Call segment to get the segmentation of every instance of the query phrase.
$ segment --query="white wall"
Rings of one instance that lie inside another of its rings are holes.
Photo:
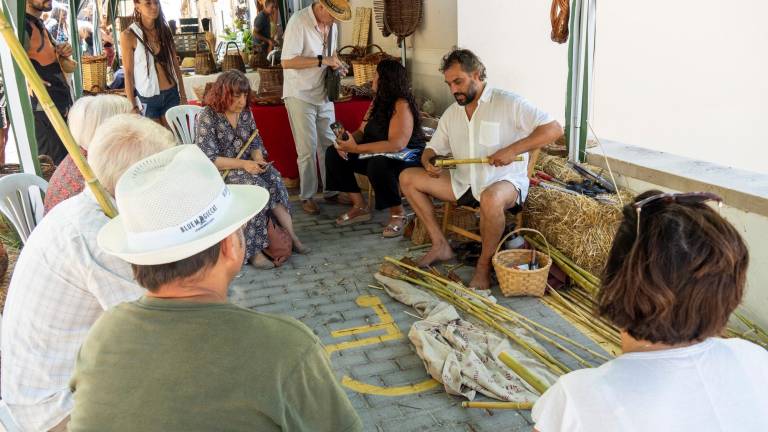
[[[514,0],[458,0],[458,42],[461,47],[470,49],[480,56],[487,69],[488,79],[491,84],[520,94],[551,114],[563,124],[567,77],[567,44],[561,45],[551,41],[549,19],[550,1]]]
[[[763,22],[768,13],[768,3],[763,0],[740,0],[735,2],[647,0],[641,3],[618,1],[598,3],[592,123],[599,137],[767,174],[768,140],[768,82],[765,78],[768,61],[765,49],[768,44],[768,27]],[[459,43],[477,51],[486,63],[493,82],[524,95],[562,120],[564,109],[567,73],[567,48],[550,42],[549,2],[514,0],[458,0]]]
[[[433,100],[439,114],[454,101],[443,81],[442,74],[438,71],[440,59],[452,47],[457,44],[457,0],[426,0],[424,7],[424,18],[416,33],[406,39],[407,54],[406,54],[407,64],[416,94],[426,96]],[[372,26],[371,42],[381,46],[387,52],[398,57],[402,54],[397,46],[396,36],[383,37],[375,22],[375,16],[372,15]],[[354,26],[352,21],[348,23],[342,23],[340,30],[341,39],[340,46],[350,45]],[[373,0],[350,0],[353,11],[357,7],[366,7],[373,8]]]

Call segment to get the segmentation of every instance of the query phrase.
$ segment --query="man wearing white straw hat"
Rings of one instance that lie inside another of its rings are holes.
[[[80,351],[71,384],[76,399],[68,431],[253,431],[360,431],[363,425],[334,376],[322,345],[309,329],[294,319],[258,313],[226,302],[228,286],[242,266],[245,250],[242,226],[268,203],[268,191],[252,185],[225,185],[216,168],[197,146],[182,145],[142,160],[129,169],[117,184],[116,198],[120,215],[103,227],[97,240],[104,250],[131,263],[136,281],[148,290],[141,299],[112,308],[96,323]]]
[[[48,213],[34,230],[23,248],[13,273],[3,314],[2,337],[2,398],[22,430],[64,430],[74,403],[72,394],[68,386],[78,351],[90,329],[105,310],[120,303],[137,299],[144,292],[133,278],[131,267],[122,260],[107,254],[97,245],[98,230],[110,220],[103,212],[89,188],[60,203]],[[96,176],[109,194],[113,194],[117,180],[132,164],[150,155],[175,146],[175,138],[169,130],[150,120],[131,114],[117,114],[97,126],[89,146],[88,161]],[[73,108],[76,118],[88,106],[120,111],[119,106],[109,108],[110,100],[100,96],[80,99]],[[124,100],[123,113],[130,111],[130,104]]]
[[[346,67],[336,55],[339,21],[350,21],[352,16],[351,8],[347,0],[319,0],[299,11],[291,17],[286,27],[281,55],[284,74],[283,97],[288,114],[297,153],[300,182],[300,197],[302,201],[302,209],[309,214],[317,214],[321,211],[313,198],[318,189],[317,162],[324,187],[326,182],[325,171],[325,157],[326,149],[335,143],[335,137],[329,126],[335,121],[334,104],[329,101],[323,79],[325,71],[329,67],[346,75]],[[339,201],[339,195],[326,190],[326,199],[330,201]]]

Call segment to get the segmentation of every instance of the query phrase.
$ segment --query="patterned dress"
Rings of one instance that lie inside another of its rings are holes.
[[[196,137],[196,143],[213,162],[219,157],[236,158],[239,151],[257,127],[251,112],[247,109],[243,110],[238,119],[237,127],[233,128],[226,118],[225,113],[217,113],[210,107],[206,107],[199,116]],[[256,185],[264,188],[270,193],[270,199],[266,208],[247,223],[245,232],[246,242],[246,261],[268,246],[267,227],[268,211],[281,204],[290,210],[288,193],[277,170],[270,165],[264,173],[258,175],[249,173],[242,169],[235,169],[230,171],[225,183],[232,184]],[[250,159],[252,150],[260,150],[267,160],[268,155],[260,137],[256,137],[240,159]]]
[[[85,186],[85,182],[83,177],[70,155],[67,155],[56,169],[49,182],[49,186],[44,199],[44,214],[46,214],[54,207],[61,202],[82,192]],[[87,152],[81,148],[84,156],[87,156]]]

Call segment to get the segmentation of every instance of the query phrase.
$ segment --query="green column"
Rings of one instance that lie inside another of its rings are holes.
[[[19,67],[13,59],[9,49],[0,50],[2,72],[8,104],[7,110],[12,127],[10,133],[12,133],[17,146],[21,166],[24,172],[30,173],[40,176],[41,174],[38,158],[34,116],[25,78]],[[15,28],[15,33],[21,42],[24,37],[24,19],[25,15],[24,2],[18,2],[11,0],[2,0],[2,12],[6,18]]]
[[[76,68],[73,75],[75,99],[79,99],[82,95],[83,90],[82,85],[81,59],[82,55],[81,48],[79,41],[79,37],[77,23],[77,15],[81,1],[79,0],[68,0],[69,8],[68,21],[70,33],[70,40],[73,50],[73,59],[79,63],[80,67]]]

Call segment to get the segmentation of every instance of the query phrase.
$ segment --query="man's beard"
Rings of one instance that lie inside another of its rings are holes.
[[[457,102],[461,106],[465,106],[472,102],[476,98],[477,94],[477,86],[473,82],[469,87],[466,93],[454,93],[453,95]],[[464,101],[459,100],[459,96],[464,96]]]

